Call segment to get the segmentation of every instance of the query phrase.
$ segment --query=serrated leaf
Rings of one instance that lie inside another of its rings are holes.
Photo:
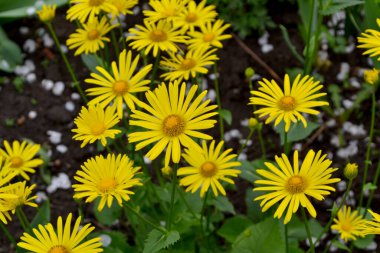
[[[302,122],[298,121],[296,124],[292,123],[289,130],[287,134],[287,141],[288,143],[302,140],[306,138],[315,130],[319,127],[319,124],[314,122],[307,122],[307,127],[305,128],[302,123]],[[285,123],[282,121],[280,124],[275,127],[275,131],[280,134],[281,141],[281,145],[285,144],[284,143],[285,129]]]
[[[365,192],[371,190],[376,190],[377,188],[377,186],[371,183],[366,183],[363,188],[363,192]]]
[[[95,203],[93,209],[94,214],[97,220],[101,223],[105,225],[110,225],[114,224],[116,220],[120,217],[121,213],[121,207],[116,203],[118,202],[114,201],[109,209],[107,205],[103,206],[105,207],[101,210],[103,211],[98,211],[99,198],[95,200]]]
[[[233,205],[232,204],[228,199],[228,198],[223,196],[219,196],[213,200],[212,204],[213,203],[216,209],[222,212],[226,212],[228,213],[235,214],[235,210]]]
[[[341,242],[337,240],[334,240],[330,243],[337,248],[348,251],[349,252],[350,252],[350,248],[346,246],[346,245]]]
[[[231,125],[232,121],[232,116],[231,111],[225,109],[221,109],[220,111],[219,109],[219,113],[226,122],[230,125]]]
[[[180,239],[180,234],[176,231],[170,231],[165,234],[160,231],[156,229],[153,229],[148,235],[148,237],[145,242],[143,253],[154,253],[166,248],[172,245]]]
[[[240,234],[248,227],[252,225],[252,221],[247,218],[247,217],[239,215],[238,215],[231,218],[227,219],[220,229],[217,232],[218,235],[222,237],[227,241],[231,243],[235,241],[237,237]]]
[[[367,249],[369,245],[373,243],[375,238],[375,235],[368,235],[363,238],[360,237],[358,238],[353,242],[355,247],[361,249]]]

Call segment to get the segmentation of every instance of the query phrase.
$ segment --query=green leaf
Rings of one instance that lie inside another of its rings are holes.
[[[376,190],[377,188],[377,186],[371,183],[366,183],[368,184],[365,184],[362,191],[365,192],[371,190]]]
[[[341,93],[341,89],[338,85],[334,84],[330,84],[327,88],[329,93],[330,93],[330,97],[333,102],[335,108],[339,109],[341,106],[342,98],[340,94]]]
[[[239,169],[241,172],[242,173],[238,176],[250,182],[254,182],[256,180],[261,178],[255,173],[257,167],[254,166],[253,162],[247,161],[248,160],[243,160],[242,162],[241,160],[241,165],[236,169]],[[259,160],[262,161],[264,160]]]
[[[8,39],[7,35],[6,34],[2,28],[0,26],[0,70],[7,72],[13,72],[14,68],[18,65],[22,63],[23,58],[19,46],[14,42]]]
[[[332,245],[340,249],[345,250],[349,252],[350,252],[350,248],[346,246],[346,245],[341,242],[337,240],[333,240],[331,243]]]
[[[220,111],[219,109],[219,113],[226,122],[227,122],[230,126],[232,122],[232,116],[231,111],[230,111],[226,109],[221,109]]]
[[[154,253],[166,248],[172,245],[180,239],[180,234],[176,231],[170,231],[165,234],[158,230],[154,229],[149,234],[145,242],[143,253]]]
[[[355,6],[355,5],[364,4],[364,1],[354,0],[335,0],[333,1],[327,1],[330,3],[326,6],[323,6],[323,9],[319,12],[323,15],[331,15],[348,7]]]
[[[47,200],[41,205],[40,206],[36,215],[30,224],[30,229],[35,228],[39,225],[45,225],[49,223],[51,218],[50,204],[49,200]]]
[[[303,125],[299,120],[296,124],[292,123],[288,132],[287,137],[287,141],[288,143],[302,140],[308,137],[313,131],[319,127],[319,124],[314,122],[309,122],[308,121],[306,129]],[[281,141],[281,145],[285,144],[284,143],[285,128],[285,124],[282,120],[275,128],[275,131],[280,134]]]
[[[96,69],[97,66],[102,66],[101,62],[98,62],[102,60],[100,59],[95,55],[91,54],[81,54],[81,58],[86,67],[92,72],[95,73],[99,73]]]
[[[127,253],[137,252],[135,249],[130,246],[127,242],[127,238],[125,234],[117,231],[103,231],[94,234],[97,236],[104,235],[102,234],[108,235],[111,239],[111,243],[106,247],[104,247],[104,252],[106,253],[110,253],[129,252]]]
[[[287,30],[285,26],[281,25],[278,27],[280,27],[282,34],[283,37],[286,43],[286,44],[295,58],[302,64],[304,64],[304,60],[302,56],[297,52],[296,48],[292,42],[291,41],[289,37],[288,31]]]
[[[353,241],[354,245],[354,246],[360,249],[366,249],[370,244],[374,242],[375,236],[376,235],[368,235],[363,238],[360,238],[360,237]]]
[[[218,198],[213,199],[212,203],[214,204],[215,208],[222,212],[226,212],[228,213],[235,214],[235,212],[233,204],[229,201],[227,197],[221,196],[216,197]]]
[[[95,200],[95,203],[93,207],[93,211],[96,218],[99,222],[105,225],[110,225],[114,224],[116,220],[120,217],[121,213],[121,207],[116,203],[118,202],[114,201],[109,209],[107,205],[105,205],[102,211],[98,211],[98,208],[97,208],[100,201],[99,197],[98,199]]]
[[[251,225],[252,225],[252,221],[250,220],[246,217],[241,215],[238,215],[231,218],[227,219],[223,225],[217,232],[218,235],[222,237],[227,241],[231,243],[235,241],[238,235],[242,233],[245,229]]]

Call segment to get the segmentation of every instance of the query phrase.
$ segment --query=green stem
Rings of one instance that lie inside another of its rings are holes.
[[[253,134],[255,130],[255,128],[250,128],[250,131],[246,139],[239,149],[238,153],[237,154],[237,160],[239,156],[244,149],[247,145],[248,141],[251,139]]]
[[[350,9],[350,8],[345,9],[347,10],[349,17],[351,21],[358,33],[361,33],[361,31],[360,27],[354,17]]]
[[[289,245],[288,240],[288,224],[284,224],[285,229],[284,227],[285,239],[285,252],[288,253],[288,247],[289,249],[288,243]]]
[[[54,29],[51,23],[46,23],[47,27],[51,34],[61,56],[72,79],[74,85],[81,97],[84,102],[86,103],[88,102],[87,98],[82,89],[73,69],[66,56],[63,52],[61,48],[61,46],[57,37]]]
[[[167,227],[169,231],[170,231],[172,223],[173,210],[175,197],[177,175],[178,163],[175,163],[173,167],[172,187],[171,198],[169,214],[167,223]]]
[[[126,49],[127,49],[126,42],[126,40],[124,36],[124,32],[122,26],[121,21],[119,17],[117,17],[117,19],[119,24],[118,28],[119,26],[120,35],[122,39],[123,48]]]
[[[105,147],[108,153],[112,154],[113,153],[109,146],[107,144]]]
[[[201,216],[200,223],[202,232],[205,234],[205,232],[206,232],[208,231],[204,231],[203,220],[206,207],[208,195],[209,194],[209,190],[207,190],[205,195],[201,211]]]
[[[262,128],[263,127],[259,126],[258,133],[259,141],[262,153],[262,158],[265,159],[266,157],[266,151],[263,137],[262,136]]]
[[[0,220],[0,227],[3,232],[9,240],[14,246],[16,246],[16,242],[14,238],[3,223]]]
[[[365,158],[365,163],[363,175],[362,186],[360,194],[358,209],[360,209],[361,208],[363,203],[364,193],[363,189],[366,183],[367,179],[368,170],[370,162],[371,149],[371,145],[373,137],[375,119],[376,105],[376,101],[375,94],[376,90],[374,87],[372,94],[372,100],[371,115],[370,130],[366,153]]]
[[[20,224],[24,230],[25,231],[29,230],[28,229],[28,227],[24,220],[23,216],[21,214],[20,210],[21,210],[20,208],[16,208],[16,214],[20,223]]]
[[[219,80],[218,76],[216,75],[218,74],[217,69],[217,63],[215,62],[213,66],[213,69],[215,77],[214,82],[216,97],[216,99],[219,111],[219,121],[220,139],[223,140],[224,140],[224,120],[220,112],[222,110],[222,106],[220,97]]]
[[[111,37],[115,52],[116,56],[116,59],[118,59],[120,52],[119,45],[117,40],[116,35],[114,31],[114,30],[109,31],[111,32]]]
[[[365,210],[364,211],[363,217],[365,217],[368,209],[369,209],[375,192],[375,189],[372,189],[370,192],[369,198],[368,198]],[[372,184],[376,186],[377,186],[378,181],[380,174],[380,159],[379,159],[375,174]]]
[[[314,248],[314,244],[312,240],[311,232],[309,226],[308,220],[304,209],[303,207],[299,208],[301,209],[302,217],[303,217],[306,231],[310,246],[310,248],[311,252],[315,252]]]
[[[303,75],[309,74],[312,66],[312,58],[310,53],[311,47],[311,37],[314,22],[314,17],[316,6],[316,1],[314,0],[312,0],[312,5],[311,3],[312,8],[311,10],[308,29],[307,33],[306,50],[306,56],[305,54],[306,62],[304,71]]]
[[[167,234],[167,230],[164,228],[155,224],[149,220],[144,217],[130,206],[127,204],[124,205],[135,215],[140,219],[146,223],[150,225],[164,234]]]
[[[150,86],[151,90],[153,90],[155,82],[155,80],[157,72],[159,66],[159,62],[161,57],[161,52],[162,51],[158,50],[158,53],[155,60],[153,67],[152,73]]]
[[[183,193],[179,187],[177,187],[178,192],[180,197],[185,204],[187,208],[194,218],[197,219],[197,216],[196,215],[189,204],[186,200],[183,194]]]

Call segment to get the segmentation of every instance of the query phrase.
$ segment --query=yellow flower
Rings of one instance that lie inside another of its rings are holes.
[[[164,19],[170,22],[174,20],[174,18],[178,17],[181,12],[183,12],[185,7],[189,0],[151,0],[149,4],[153,10],[144,10],[143,12],[146,17],[145,19],[151,21],[151,22],[155,22],[159,20]]]
[[[51,22],[54,18],[55,17],[56,5],[45,5],[45,4],[41,7],[43,8],[39,11],[37,11],[39,18],[42,22]]]
[[[380,32],[376,30],[372,29],[366,29],[365,33],[360,34],[364,37],[358,37],[358,43],[361,44],[357,47],[359,48],[363,48],[367,50],[363,53],[363,55],[367,55],[367,54],[371,57],[377,57],[380,53]],[[377,19],[377,24],[380,28],[380,19]],[[380,60],[380,56],[379,58],[376,60]]]
[[[349,240],[356,240],[357,236],[364,237],[365,235],[363,231],[363,227],[366,222],[358,212],[358,211],[351,212],[351,207],[344,206],[340,211],[339,209],[337,216],[339,218],[334,218],[334,220],[335,224],[331,226],[331,229],[339,232],[340,233],[340,237],[346,242]]]
[[[182,79],[189,80],[190,76],[194,78],[196,77],[197,73],[205,74],[208,73],[208,69],[206,67],[214,64],[215,61],[219,59],[215,54],[216,49],[214,49],[207,51],[207,48],[200,48],[200,49],[188,51],[185,56],[178,54],[170,53],[170,58],[163,57],[163,59],[160,63],[160,66],[167,67],[170,72],[164,73],[160,76],[166,80],[174,81],[175,80],[182,81]]]
[[[122,14],[125,15],[129,14],[133,14],[133,11],[131,10],[134,6],[138,4],[138,0],[109,0],[111,4],[115,7],[114,10],[111,11],[111,13],[114,17]]]
[[[220,41],[228,39],[232,37],[230,34],[223,34],[226,29],[230,27],[230,24],[223,24],[223,20],[218,20],[214,23],[209,22],[200,25],[200,31],[196,31],[188,32],[188,35],[192,38],[188,40],[189,49],[193,49],[203,47],[210,48],[208,47],[212,46],[219,48],[224,47]]]
[[[284,81],[284,92],[274,80],[270,81],[264,78],[263,81],[259,81],[260,86],[259,91],[251,91],[252,96],[250,99],[250,104],[265,106],[263,108],[255,111],[254,113],[259,115],[260,118],[270,115],[265,122],[267,124],[273,121],[275,121],[274,125],[276,126],[283,120],[285,123],[285,130],[287,133],[292,122],[302,121],[304,127],[308,126],[306,120],[301,113],[311,114],[316,115],[320,112],[312,108],[330,104],[328,102],[318,101],[316,99],[326,95],[326,93],[317,92],[324,87],[312,79],[314,78],[307,75],[301,78],[301,75],[298,75],[291,86],[289,77],[286,73]]]
[[[363,227],[363,230],[365,235],[372,234],[379,235],[380,233],[380,216],[379,214],[374,212],[370,210],[367,211],[372,215],[372,220],[370,221],[366,221],[366,222]]]
[[[181,32],[172,27],[171,23],[161,19],[158,23],[149,22],[146,20],[144,20],[145,27],[140,25],[136,25],[136,28],[129,29],[129,31],[132,35],[127,38],[127,40],[134,40],[129,44],[133,49],[137,49],[139,51],[145,49],[145,56],[152,50],[153,52],[153,56],[156,57],[159,50],[163,51],[167,51],[178,52],[178,45],[175,43],[186,43],[187,36],[181,35]]]
[[[201,152],[193,149],[186,149],[186,153],[182,155],[186,161],[191,166],[179,168],[178,173],[179,176],[186,176],[180,180],[180,185],[186,186],[186,192],[190,191],[193,193],[201,187],[200,196],[203,197],[210,187],[216,197],[219,191],[222,195],[227,195],[220,181],[223,181],[232,184],[235,182],[228,177],[237,177],[242,171],[233,168],[241,165],[241,163],[235,160],[237,154],[230,154],[232,149],[222,151],[224,142],[221,140],[215,148],[215,141],[213,140],[208,148],[206,142],[202,140],[202,148]]]
[[[6,208],[7,209],[12,211],[12,213],[15,213],[16,209],[17,208],[25,205],[33,207],[37,207],[37,204],[33,201],[38,197],[36,196],[31,196],[33,189],[37,186],[34,184],[30,186],[26,186],[26,181],[22,181],[24,182],[18,182],[14,183],[2,188],[3,192],[7,194],[13,195],[16,196],[5,200],[0,200],[0,206],[2,206]]]
[[[6,159],[6,163],[11,171],[15,171],[19,175],[21,175],[24,179],[28,180],[31,178],[26,173],[36,173],[34,168],[40,166],[44,161],[40,159],[33,159],[40,150],[40,144],[30,144],[25,141],[21,143],[17,140],[13,142],[11,147],[9,141],[4,141],[4,149],[0,149],[0,154]]]
[[[100,48],[104,48],[104,42],[108,42],[111,40],[105,36],[105,35],[117,25],[110,25],[106,17],[103,17],[99,23],[98,19],[93,19],[93,21],[89,21],[87,24],[83,24],[83,28],[76,29],[76,33],[70,34],[69,38],[66,42],[67,46],[71,49],[77,48],[74,55],[79,55],[83,53],[87,54],[90,53],[96,53]]]
[[[188,31],[186,30],[194,31],[194,28],[205,24],[208,22],[213,21],[217,14],[215,10],[215,6],[213,5],[206,6],[206,0],[203,0],[197,5],[195,1],[190,1],[184,11],[180,13],[179,17],[175,18],[173,22],[175,26],[181,28],[182,33]]]
[[[66,18],[71,21],[78,19],[82,24],[86,22],[87,16],[88,18],[87,22],[91,23],[95,20],[97,15],[98,15],[103,11],[107,13],[109,13],[116,10],[115,6],[108,0],[70,0],[70,4],[72,4],[72,6],[68,9]]]
[[[358,173],[358,165],[355,163],[347,163],[346,167],[344,169],[344,175],[347,179],[352,180],[357,177]]]
[[[374,68],[375,69],[369,70],[365,70],[363,76],[364,74],[364,80],[369,84],[373,85],[377,83],[379,79],[379,74],[380,70],[378,70]],[[380,40],[379,41],[380,43]]]
[[[117,157],[113,154],[108,154],[106,158],[101,155],[89,159],[81,166],[82,170],[77,171],[74,177],[79,183],[72,186],[75,192],[74,197],[78,199],[82,198],[86,198],[86,202],[93,202],[95,199],[100,198],[98,209],[100,212],[106,204],[111,207],[114,197],[121,207],[123,200],[126,201],[130,200],[130,195],[135,194],[128,189],[134,186],[142,185],[139,179],[134,177],[140,168],[141,167],[133,167],[133,162],[125,155],[118,155]]]
[[[114,126],[120,121],[120,118],[116,115],[115,110],[115,106],[108,107],[104,110],[101,106],[97,104],[98,105],[91,105],[87,108],[83,106],[78,116],[73,120],[77,128],[72,130],[72,132],[77,133],[73,137],[74,140],[83,141],[80,148],[82,148],[89,143],[93,143],[97,140],[100,140],[103,146],[107,145],[107,138],[115,139],[113,138],[122,131],[115,129],[110,129]]]
[[[264,163],[269,170],[260,169],[256,171],[264,179],[255,181],[255,184],[262,185],[253,189],[255,191],[262,191],[269,192],[254,199],[257,200],[262,200],[260,205],[263,212],[267,211],[270,207],[277,203],[280,203],[274,215],[275,218],[281,218],[286,209],[287,210],[284,222],[286,224],[291,220],[292,216],[298,209],[300,204],[307,209],[311,216],[315,218],[317,214],[313,206],[308,197],[312,197],[320,201],[324,199],[324,195],[329,195],[331,191],[335,191],[335,189],[327,184],[331,184],[341,181],[337,178],[331,178],[332,173],[338,169],[329,167],[332,162],[326,158],[326,155],[321,156],[321,150],[317,154],[311,149],[307,154],[299,170],[298,150],[294,152],[293,163],[293,168],[288,158],[284,153],[281,157],[275,156],[276,165],[268,162]]]
[[[203,91],[196,97],[196,93],[198,89],[198,85],[193,85],[186,95],[186,84],[179,85],[178,81],[173,83],[169,83],[168,87],[163,83],[153,91],[146,91],[146,97],[150,105],[144,103],[140,106],[149,113],[135,110],[131,116],[130,125],[141,126],[149,131],[134,132],[128,135],[129,142],[139,142],[136,146],[137,151],[152,143],[157,142],[145,156],[151,160],[153,160],[159,156],[166,147],[165,160],[165,167],[169,165],[170,157],[174,163],[178,163],[181,156],[181,145],[191,149],[197,149],[201,151],[199,146],[191,137],[203,139],[212,139],[212,137],[198,131],[211,128],[215,125],[216,120],[208,119],[218,113],[212,111],[218,107],[215,105],[209,105],[210,99],[202,102],[208,91]]]
[[[127,53],[125,49],[119,56],[119,61],[118,65],[114,60],[112,63],[112,73],[110,73],[105,69],[99,66],[95,68],[101,75],[95,73],[91,73],[91,78],[84,81],[88,83],[97,85],[98,87],[85,90],[89,96],[97,96],[88,103],[91,105],[99,103],[104,108],[112,101],[117,107],[117,112],[119,117],[122,118],[123,106],[123,100],[127,104],[130,109],[135,109],[135,103],[137,104],[141,102],[133,95],[134,93],[143,92],[150,89],[146,85],[150,83],[150,80],[144,80],[145,76],[149,73],[152,68],[152,64],[145,66],[137,73],[133,76],[139,61],[139,55],[132,60],[132,55],[131,51]]]
[[[56,230],[50,222],[44,226],[39,224],[38,229],[33,229],[34,236],[26,232],[21,236],[20,241],[17,245],[22,248],[28,250],[29,252],[42,253],[70,253],[79,252],[94,253],[103,252],[102,245],[100,241],[100,237],[97,237],[84,241],[87,236],[94,230],[94,227],[88,224],[81,226],[81,217],[76,219],[73,229],[71,230],[72,213],[70,213],[67,217],[65,224],[63,226],[63,221],[61,216],[58,217]]]
[[[17,174],[18,173],[14,171],[12,172],[10,171],[8,166],[3,166],[2,158],[0,155],[0,221],[4,223],[5,224],[7,224],[7,220],[11,220],[11,217],[9,213],[11,207],[4,205],[8,200],[12,201],[17,198],[17,196],[8,192],[7,193],[8,186],[6,186]]]

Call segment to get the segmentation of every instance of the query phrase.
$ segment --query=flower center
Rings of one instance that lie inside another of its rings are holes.
[[[189,70],[193,68],[194,66],[195,68],[196,62],[196,61],[190,58],[187,58],[183,60],[180,66],[180,69],[185,70]]]
[[[122,96],[126,93],[128,92],[129,88],[128,82],[127,81],[123,81],[119,80],[120,81],[116,81],[113,85],[113,93],[114,91],[115,95]]]
[[[156,42],[160,42],[168,40],[167,39],[167,35],[164,31],[160,30],[155,30],[151,32],[149,37],[152,41]]]
[[[90,40],[94,40],[98,38],[99,36],[99,31],[95,29],[91,30],[87,33],[87,38]]]
[[[284,96],[284,97],[280,99],[279,103],[279,107],[283,110],[288,111],[294,110],[294,109],[296,106],[296,100],[291,96]]]
[[[215,37],[214,33],[207,33],[209,34],[205,34],[203,37],[204,42],[211,42]]]
[[[105,132],[106,128],[105,124],[102,122],[96,122],[96,123],[92,125],[91,130],[92,134],[96,136],[103,134]]]
[[[163,129],[164,134],[170,137],[175,137],[183,133],[185,128],[185,122],[180,116],[176,115],[170,115],[166,117],[163,122],[163,126],[162,131]]]
[[[89,5],[92,6],[98,6],[102,4],[104,4],[102,3],[106,0],[89,0]]]
[[[186,17],[186,21],[190,23],[192,23],[196,21],[197,21],[198,17],[195,13],[191,12],[189,12]]]
[[[217,173],[217,169],[216,165],[212,162],[206,161],[208,162],[203,163],[201,167],[201,175],[205,177],[212,177]]]
[[[57,245],[59,246],[54,246],[51,248],[50,249],[48,252],[49,253],[69,253],[69,251],[63,246]]]
[[[286,187],[286,188],[290,193],[295,194],[304,192],[304,189],[305,191],[307,185],[303,177],[299,176],[295,175],[297,176],[292,176],[288,181]]]
[[[18,157],[20,156],[14,156],[16,157],[12,157],[10,161],[12,169],[13,168],[18,168],[22,166],[23,165],[23,161],[22,158]]]
[[[115,178],[105,178],[100,181],[97,186],[100,191],[104,193],[110,192],[110,191],[114,190],[117,185]]]
[[[341,226],[341,229],[347,232],[349,232],[350,231],[352,226],[351,225],[348,221],[347,223],[343,223]]]

